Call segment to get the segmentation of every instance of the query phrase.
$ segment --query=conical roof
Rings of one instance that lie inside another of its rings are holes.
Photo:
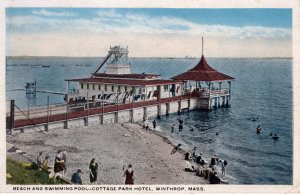
[[[182,80],[201,81],[222,81],[233,80],[234,78],[225,74],[221,73],[209,66],[203,54],[201,58],[201,59],[197,65],[188,71],[173,77],[172,79],[177,80]]]
[[[216,71],[216,70],[209,66],[203,54],[201,58],[201,59],[197,65],[193,68],[188,71],[203,71],[207,72]]]

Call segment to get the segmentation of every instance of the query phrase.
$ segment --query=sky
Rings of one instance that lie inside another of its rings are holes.
[[[204,36],[204,55],[210,57],[292,57],[292,9],[193,9],[183,8],[179,9],[157,8],[118,8],[114,9],[102,8],[6,8],[6,56],[76,56],[80,57],[105,56],[110,46],[120,45],[129,48],[129,56],[134,57],[183,57],[187,55],[199,57],[202,51],[201,37]]]

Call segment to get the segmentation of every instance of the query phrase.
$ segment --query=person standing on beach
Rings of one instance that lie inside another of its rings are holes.
[[[173,133],[175,128],[175,124],[173,124],[171,129],[171,133]]]
[[[63,157],[62,154],[62,150],[58,150],[57,154],[55,158],[54,171],[54,182],[56,181],[56,177],[60,175],[60,172],[61,174],[64,170],[64,160],[61,158]]]
[[[197,147],[195,146],[192,151],[192,159],[195,161],[197,157],[196,155],[196,151]]]
[[[43,152],[39,152],[39,154],[37,158],[37,162],[36,162],[38,167],[41,168],[42,166],[42,158]]]
[[[129,163],[128,167],[129,168],[124,171],[124,175],[122,176],[125,176],[125,184],[128,185],[133,185],[134,183],[134,172],[132,168],[132,165],[130,164]]]
[[[155,130],[156,126],[156,120],[153,120],[152,125],[153,123],[153,130]]]
[[[96,182],[97,181],[97,177],[98,165],[95,161],[95,158],[92,158],[92,159],[89,166],[90,172],[90,183],[92,184]]]
[[[227,162],[228,161],[224,160],[222,161],[221,162],[221,166],[222,176],[225,176],[225,171],[227,170],[225,170],[227,163]]]

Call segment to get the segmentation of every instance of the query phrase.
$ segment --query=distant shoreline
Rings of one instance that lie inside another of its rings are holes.
[[[75,56],[6,56],[6,58],[11,59],[30,59],[34,58],[38,59],[43,58],[103,58],[106,56],[91,56],[87,57]],[[230,59],[293,59],[293,57],[208,57],[206,58],[221,59],[225,59],[223,60]],[[201,58],[200,55],[198,58],[198,56],[194,58],[176,57],[129,57],[132,59],[178,59],[193,60],[197,60]]]

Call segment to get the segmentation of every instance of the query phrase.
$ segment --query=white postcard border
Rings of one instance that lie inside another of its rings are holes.
[[[6,172],[6,164],[5,159],[6,151],[5,136],[6,136],[5,127],[5,70],[5,8],[10,7],[82,7],[117,8],[127,8],[131,7],[140,8],[140,7],[147,8],[216,8],[289,8],[293,9],[293,87],[293,172],[293,185],[289,186],[281,185],[220,185],[216,186],[208,185],[199,185],[204,188],[204,193],[233,193],[231,192],[240,193],[300,193],[300,129],[300,86],[299,82],[300,74],[300,9],[300,1],[293,0],[224,0],[220,1],[216,0],[187,0],[183,1],[177,0],[154,1],[138,0],[129,1],[115,0],[91,0],[87,1],[83,0],[54,0],[50,1],[44,0],[16,0],[12,1],[8,0],[3,0],[0,6],[0,29],[1,61],[0,70],[1,74],[0,91],[0,101],[3,106],[0,106],[0,110],[2,117],[0,117],[1,131],[1,136],[2,140],[0,144],[0,192],[22,192],[20,191],[14,191],[12,185],[6,185],[6,180],[5,176]],[[25,191],[24,193],[35,191]],[[155,185],[149,186],[155,188]],[[63,193],[68,191],[59,191]],[[168,194],[172,192],[164,192]],[[182,192],[174,192],[177,193],[184,193]]]

